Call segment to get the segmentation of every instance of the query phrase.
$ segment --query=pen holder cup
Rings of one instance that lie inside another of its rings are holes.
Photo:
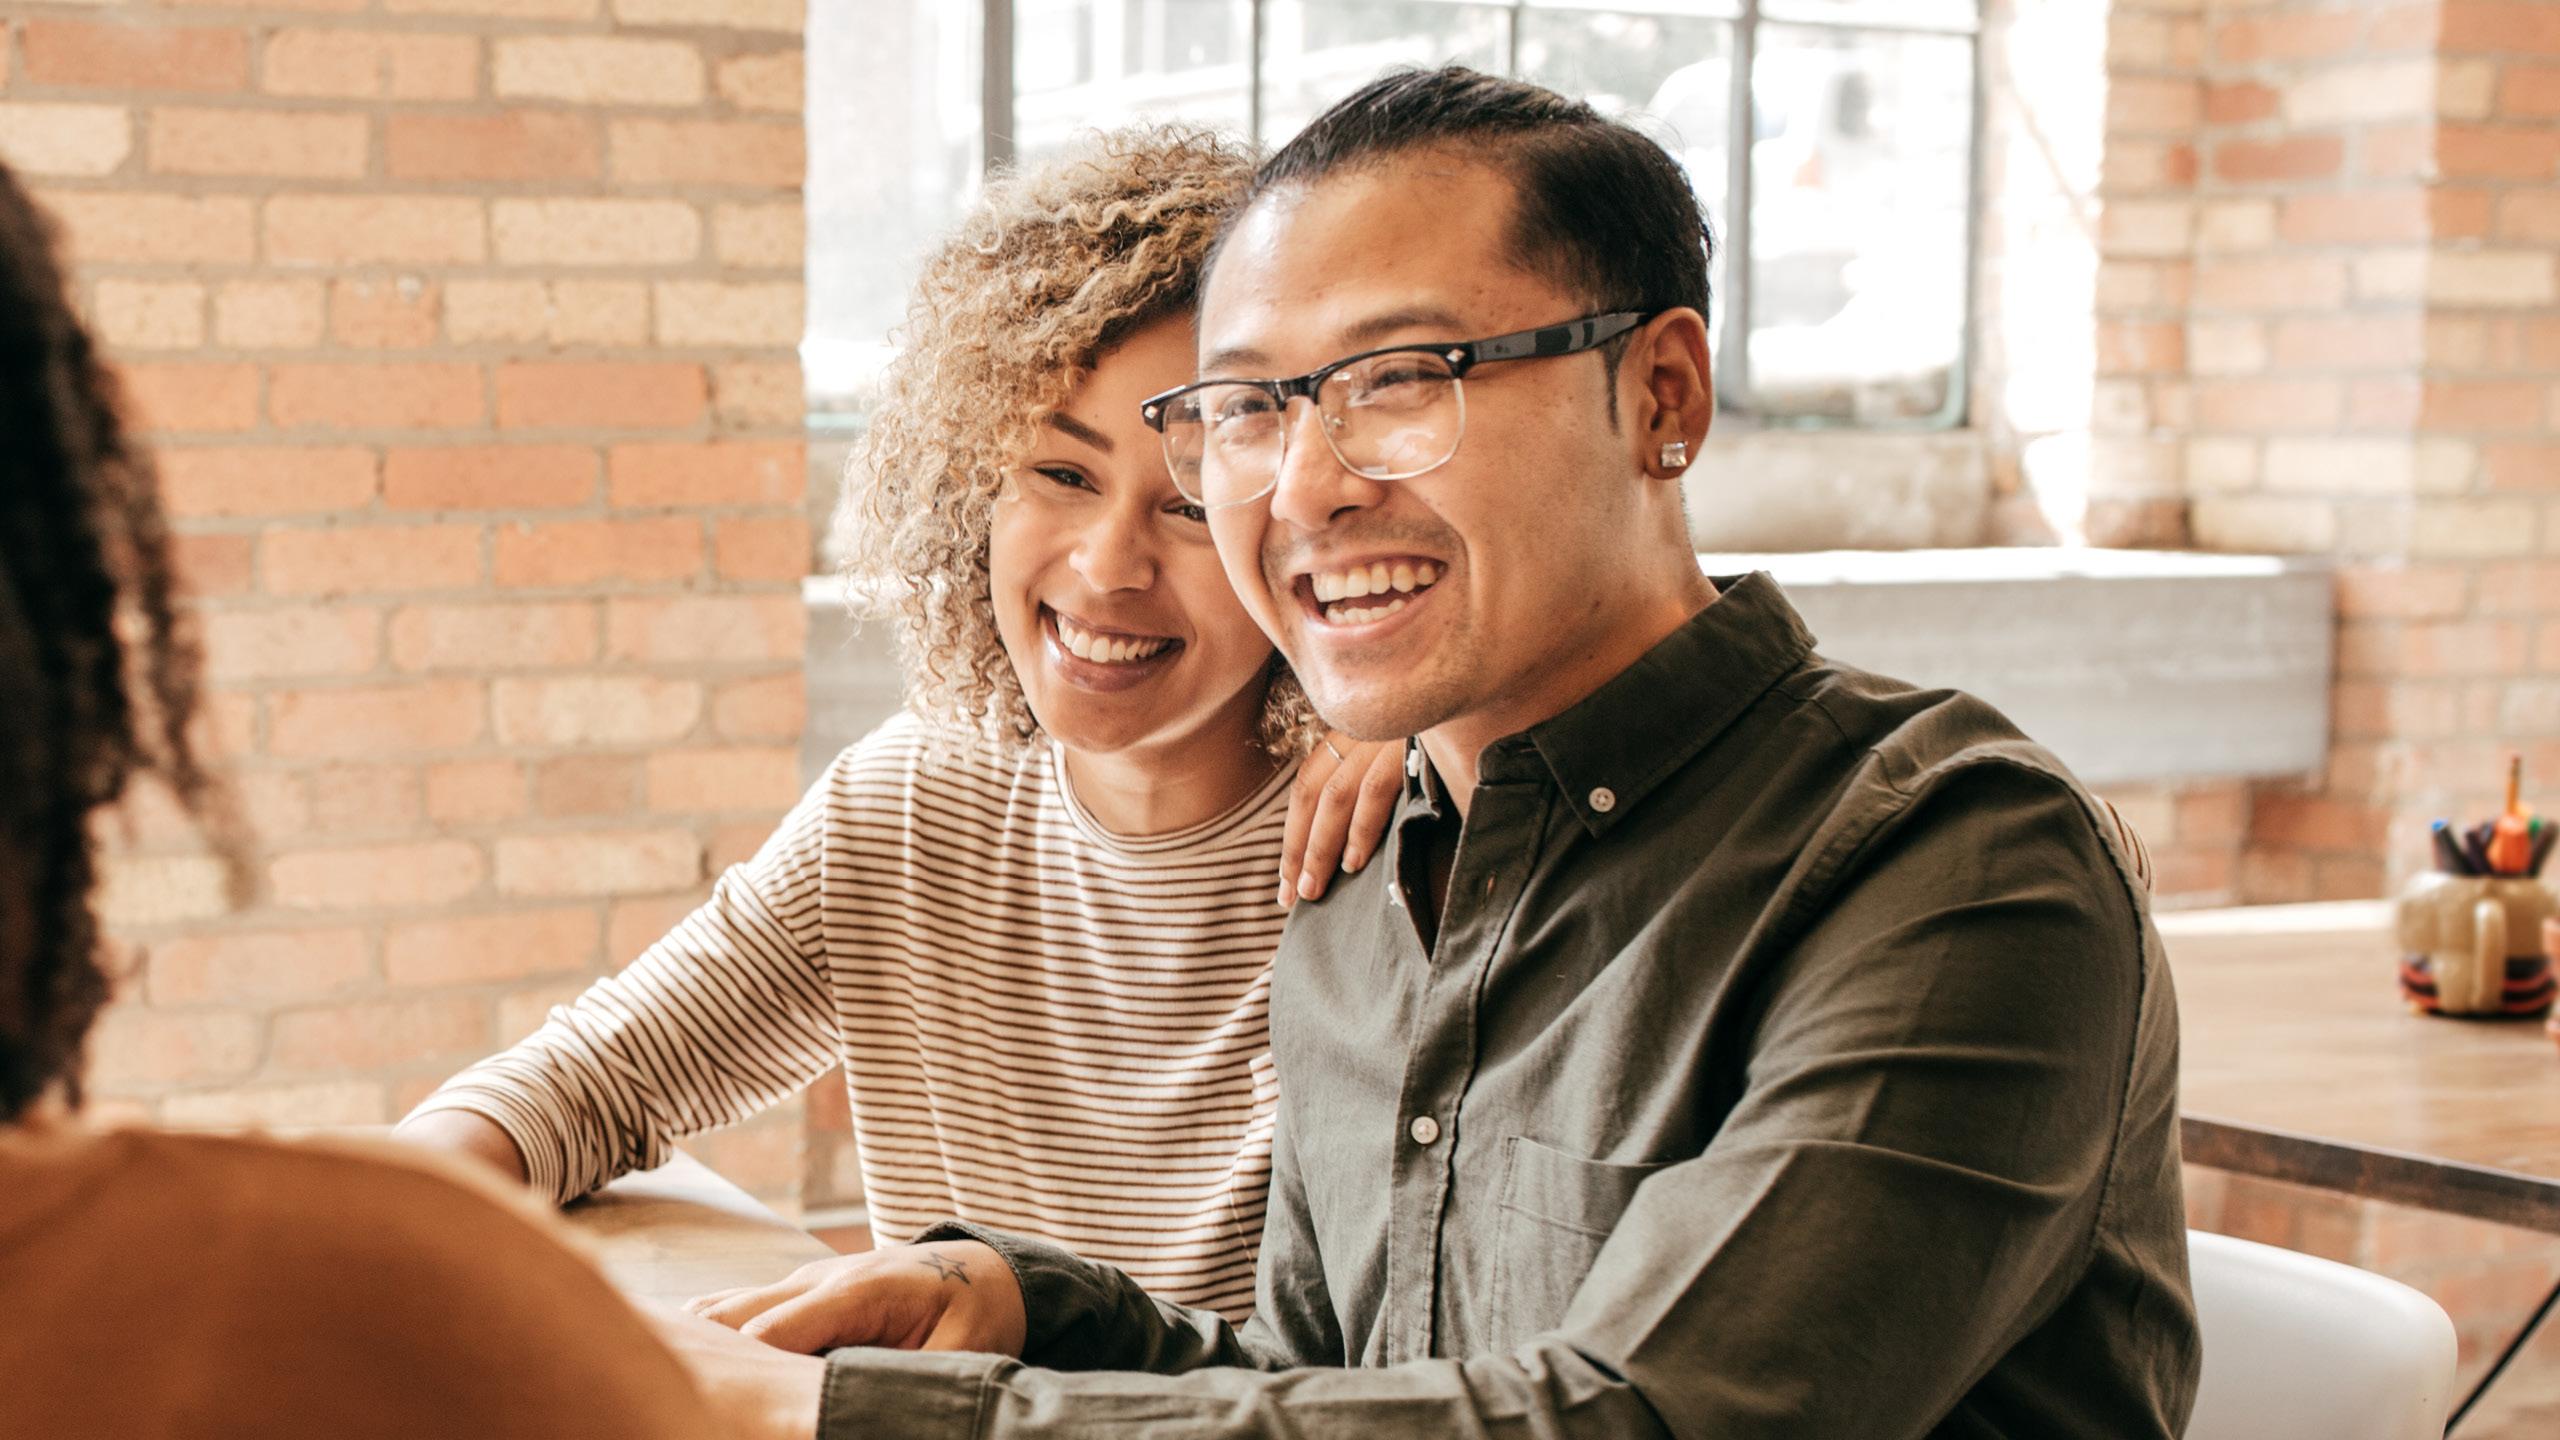
[[[2537,1016],[2551,1009],[2554,991],[2553,960],[2546,950],[2554,936],[2545,923],[2560,918],[2560,899],[2538,879],[2522,877],[2469,877],[2430,871],[2412,881],[2396,902],[2396,930],[2403,957],[2400,974],[2403,997],[2416,1009],[2435,1014],[2470,1016]]]

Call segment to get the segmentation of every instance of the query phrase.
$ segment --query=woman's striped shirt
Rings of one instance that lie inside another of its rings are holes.
[[[1137,838],[1109,834],[1075,803],[1054,749],[1009,756],[979,750],[929,763],[922,727],[903,715],[841,755],[752,860],[728,871],[706,903],[619,975],[598,982],[519,1045],[457,1076],[420,1107],[472,1109],[504,1127],[524,1154],[533,1184],[563,1201],[665,1160],[673,1141],[745,1119],[841,1064],[851,1099],[860,1167],[875,1234],[892,1242],[950,1216],[1040,1237],[1124,1269],[1160,1297],[1241,1317],[1250,1312],[1276,1096],[1267,1038],[1269,966],[1285,914],[1272,903],[1288,799],[1287,769],[1226,815],[1178,833]]]

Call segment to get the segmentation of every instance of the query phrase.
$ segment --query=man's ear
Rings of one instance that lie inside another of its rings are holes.
[[[1679,307],[1661,313],[1635,333],[1622,366],[1621,384],[1634,392],[1629,399],[1637,466],[1644,473],[1657,478],[1675,478],[1696,461],[1715,414],[1715,395],[1705,319],[1693,308]]]

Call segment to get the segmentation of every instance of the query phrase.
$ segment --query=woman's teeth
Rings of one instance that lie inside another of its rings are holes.
[[[1316,600],[1321,604],[1395,592],[1409,593],[1434,584],[1443,572],[1434,562],[1374,562],[1367,566],[1314,574],[1311,578]]]
[[[1405,596],[1432,586],[1443,574],[1438,564],[1426,561],[1396,561],[1315,574],[1311,578],[1314,594],[1328,624],[1355,625],[1385,618],[1404,608],[1408,602]],[[1395,596],[1378,604],[1365,606],[1352,603],[1370,596]]]
[[[1174,642],[1168,638],[1135,639],[1100,634],[1085,629],[1062,614],[1056,614],[1056,627],[1060,641],[1074,656],[1092,663],[1119,664],[1150,658],[1162,652]]]

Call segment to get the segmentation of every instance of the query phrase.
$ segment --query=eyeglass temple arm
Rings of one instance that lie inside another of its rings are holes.
[[[1643,323],[1646,317],[1638,312],[1618,312],[1510,334],[1476,342],[1468,359],[1470,363],[1569,354],[1589,349]]]

